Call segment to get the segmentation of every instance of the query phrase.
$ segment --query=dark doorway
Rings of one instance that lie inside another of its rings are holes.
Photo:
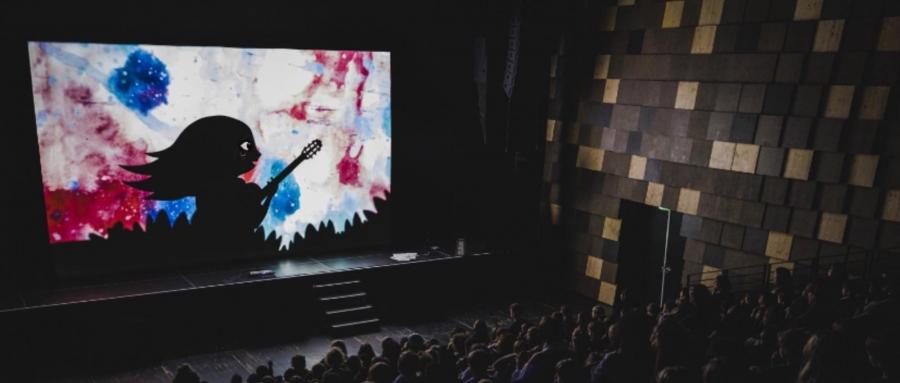
[[[633,302],[660,302],[660,295],[663,291],[663,301],[673,300],[678,294],[683,266],[683,255],[685,239],[679,235],[682,218],[681,213],[656,207],[623,200],[620,209],[622,224],[620,239],[619,270],[617,278],[619,291],[627,289],[629,300]],[[665,289],[662,291],[664,256],[668,269],[665,278]],[[668,236],[668,249],[665,248]]]

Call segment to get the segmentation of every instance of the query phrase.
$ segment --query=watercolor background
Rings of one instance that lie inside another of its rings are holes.
[[[145,154],[170,146],[183,128],[196,119],[211,115],[228,115],[250,125],[262,157],[254,169],[241,177],[262,186],[293,159],[311,139],[322,139],[324,146],[318,155],[301,165],[280,187],[262,224],[265,233],[280,236],[285,247],[297,232],[303,235],[306,226],[332,222],[340,233],[356,214],[375,210],[374,198],[386,199],[391,187],[391,114],[390,53],[384,52],[342,51],[30,42],[28,48],[49,236],[51,243],[87,240],[91,234],[105,237],[108,229],[120,222],[126,227],[143,226],[163,212],[173,223],[181,213],[189,217],[196,211],[193,197],[172,201],[149,200],[146,193],[123,184],[142,177],[124,170],[119,165],[145,164],[153,159]]]

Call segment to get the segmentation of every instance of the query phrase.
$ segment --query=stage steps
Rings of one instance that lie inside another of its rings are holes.
[[[313,290],[317,299],[330,333],[335,336],[341,336],[376,331],[380,328],[381,321],[373,304],[361,281],[354,279],[327,283],[313,284]]]

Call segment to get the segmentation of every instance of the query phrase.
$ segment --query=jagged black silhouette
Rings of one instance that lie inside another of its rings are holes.
[[[288,251],[302,253],[323,251],[333,246],[336,241],[346,244],[345,248],[358,247],[367,247],[377,243],[383,243],[389,241],[390,215],[389,192],[384,199],[374,198],[376,211],[364,211],[365,223],[359,214],[354,214],[354,219],[346,224],[343,232],[337,233],[333,222],[322,223],[317,227],[308,224],[302,238],[299,233],[295,234]]]
[[[233,241],[226,241],[229,248],[218,247],[213,244],[197,243],[198,238],[187,215],[183,212],[172,223],[165,211],[160,211],[155,218],[148,216],[145,228],[135,225],[130,229],[123,226],[121,222],[108,229],[106,237],[91,234],[88,241],[70,244],[79,247],[80,251],[104,258],[137,263],[145,262],[149,264],[166,263],[186,263],[250,257],[299,256],[324,252],[335,249],[369,249],[376,245],[388,243],[390,238],[390,194],[386,193],[386,199],[375,198],[375,211],[364,211],[363,215],[355,214],[353,220],[346,223],[344,232],[337,233],[333,221],[324,222],[317,226],[307,225],[302,236],[297,232],[287,246],[281,246],[283,238],[272,233],[266,234],[261,227],[256,229],[246,242],[235,248]]]

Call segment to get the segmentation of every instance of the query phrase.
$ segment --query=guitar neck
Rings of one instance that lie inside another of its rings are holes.
[[[291,174],[296,168],[299,164],[306,160],[306,156],[301,155],[296,158],[282,170],[282,171],[269,181],[269,183],[265,186],[263,190],[265,195],[269,196],[274,194],[277,190],[279,184]]]

